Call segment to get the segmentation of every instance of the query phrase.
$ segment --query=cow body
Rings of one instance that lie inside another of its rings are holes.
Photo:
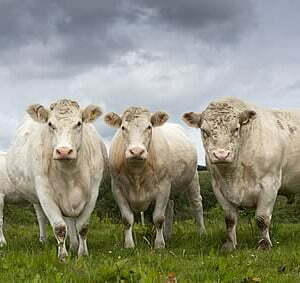
[[[165,226],[164,233],[165,238],[169,238],[171,233],[173,210],[173,202],[169,199],[177,192],[182,192],[187,191],[192,205],[196,214],[197,221],[201,230],[205,231],[203,219],[202,201],[200,193],[200,188],[196,169],[197,165],[197,154],[195,148],[189,141],[179,126],[174,124],[167,124],[157,127],[153,121],[152,126],[148,126],[150,113],[140,108],[130,108],[123,116],[123,123],[128,129],[123,126],[117,132],[113,140],[111,145],[109,158],[112,177],[112,191],[120,209],[125,226],[125,247],[134,247],[131,229],[134,221],[133,215],[133,211],[142,212],[146,210],[151,202],[155,204],[153,216],[153,220],[157,230],[155,244],[155,248],[161,248],[165,246],[162,227]],[[132,113],[134,114],[132,119],[127,119]],[[144,125],[147,130],[148,134],[145,133]],[[128,130],[128,134],[124,133]]]
[[[3,233],[3,212],[5,203],[13,204],[17,204],[24,203],[25,200],[19,192],[15,188],[8,177],[6,165],[6,152],[0,152],[0,247],[6,245],[6,240]],[[40,230],[40,241],[45,243],[46,237],[46,231],[45,227],[46,223],[46,217],[43,212],[39,204],[37,202],[34,206],[38,221]]]
[[[106,164],[107,155],[105,147],[95,129],[89,122],[95,120],[100,114],[98,108],[94,107],[86,112],[80,109],[77,103],[69,100],[61,100],[51,106],[50,111],[39,105],[34,105],[29,108],[28,112],[32,118],[27,118],[18,131],[15,140],[8,152],[7,162],[8,174],[14,186],[23,197],[33,203],[40,203],[54,231],[58,244],[58,257],[63,260],[67,254],[65,246],[65,240],[67,233],[77,233],[73,237],[79,239],[78,255],[88,255],[86,237],[89,218],[94,208],[98,194],[99,186],[101,182]]]
[[[288,195],[299,192],[300,178],[299,168],[300,164],[300,112],[293,111],[268,110],[244,102],[234,98],[224,98],[210,104],[203,113],[187,113],[182,117],[190,126],[199,127],[202,131],[202,138],[206,153],[207,165],[211,173],[213,189],[216,196],[225,213],[225,218],[228,234],[228,239],[223,247],[232,251],[237,245],[236,234],[236,226],[239,208],[256,208],[256,220],[262,234],[262,238],[259,242],[259,247],[266,249],[272,246],[269,234],[269,228],[274,204],[278,193]]]

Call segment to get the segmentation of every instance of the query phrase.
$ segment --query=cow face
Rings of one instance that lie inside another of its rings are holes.
[[[105,122],[109,125],[116,128],[120,128],[121,134],[123,138],[125,146],[125,157],[128,162],[135,163],[144,163],[147,159],[152,136],[152,128],[163,125],[168,119],[168,114],[164,112],[158,112],[151,114],[147,109],[139,107],[131,107],[125,111],[121,118],[117,113],[109,113],[105,115]]]
[[[233,107],[232,107],[226,103],[217,103],[215,104],[211,104],[204,112],[200,113],[191,112],[183,114],[183,119],[189,126],[199,128],[201,129],[203,143],[206,153],[207,158],[211,164],[230,164],[237,158],[241,142],[241,137],[242,129],[254,119],[256,115],[255,111],[251,110],[246,110],[242,112],[234,111]]]
[[[51,139],[53,148],[53,159],[61,161],[70,160],[76,160],[78,151],[79,151],[82,140],[82,135],[84,123],[90,123],[96,120],[102,113],[101,109],[97,106],[91,105],[82,110],[80,108],[77,102],[64,99],[52,104],[49,110],[41,105],[36,104],[28,107],[27,112],[34,121],[46,124],[47,126],[47,130]]]

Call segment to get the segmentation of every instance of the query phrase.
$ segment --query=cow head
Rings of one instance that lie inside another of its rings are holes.
[[[53,159],[61,161],[66,160],[76,160],[78,151],[80,148],[82,140],[83,123],[90,123],[96,120],[102,113],[101,109],[97,106],[91,105],[82,110],[79,106],[77,102],[65,99],[57,101],[50,106],[50,109],[46,109],[44,106],[37,104],[28,106],[27,112],[34,121],[41,123],[47,124],[47,130],[52,141],[53,151]]]
[[[163,125],[168,119],[168,114],[164,112],[160,112],[150,113],[147,109],[140,107],[130,107],[123,113],[122,117],[115,113],[109,113],[105,115],[105,122],[109,125],[116,128],[120,128],[121,133],[125,144],[125,157],[128,162],[135,163],[144,163],[147,159],[152,136],[152,128]]]
[[[189,126],[201,129],[202,135],[202,139],[208,160],[212,164],[229,164],[236,160],[241,143],[241,135],[244,127],[247,127],[256,116],[256,112],[252,110],[239,111],[227,103],[211,103],[204,112],[200,113],[193,112],[185,113],[182,118]]]

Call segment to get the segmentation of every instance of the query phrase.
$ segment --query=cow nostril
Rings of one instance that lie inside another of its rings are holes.
[[[61,155],[61,151],[58,149],[56,149],[57,154],[60,155]]]
[[[68,156],[69,155],[73,153],[73,150],[71,148],[68,152]]]
[[[145,151],[143,148],[140,152],[140,157]]]

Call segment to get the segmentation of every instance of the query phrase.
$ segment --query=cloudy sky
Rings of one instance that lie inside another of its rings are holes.
[[[105,112],[113,111],[122,112],[128,105],[143,105],[153,111],[164,110],[170,114],[171,121],[181,123],[195,144],[198,144],[200,163],[203,163],[203,152],[198,131],[184,126],[180,119],[181,114],[186,111],[201,110],[211,101],[221,96],[236,96],[263,106],[281,108],[300,108],[300,1],[292,1],[268,0],[264,1],[246,0],[101,0],[42,0],[0,0],[0,150],[7,150],[17,127],[22,119],[27,105],[37,103],[48,105],[59,98],[71,98],[79,101],[82,106],[92,103],[101,105]],[[104,125],[103,120],[100,120],[95,124],[108,145],[114,131]]]

